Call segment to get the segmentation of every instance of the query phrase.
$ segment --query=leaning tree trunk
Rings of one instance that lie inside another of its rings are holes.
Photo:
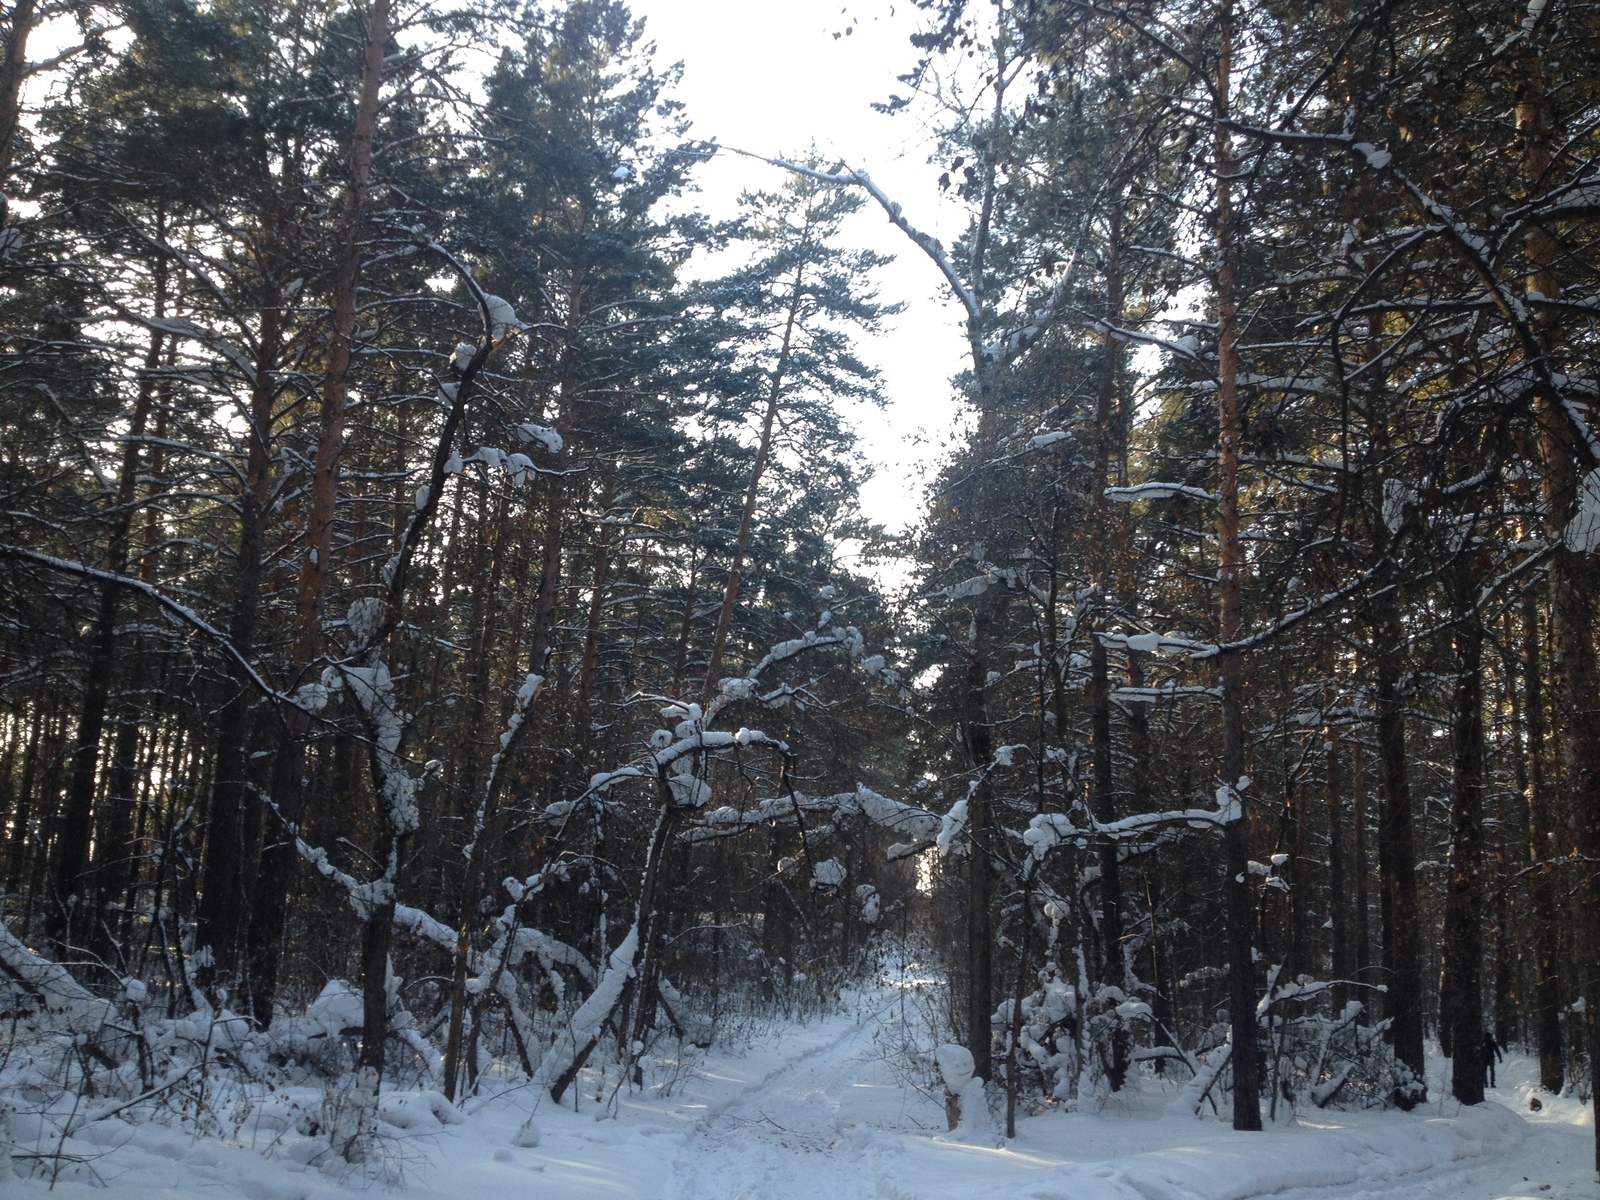
[[[708,697],[714,694],[720,682],[723,660],[742,583],[742,573],[752,537],[760,484],[769,461],[784,380],[789,364],[803,292],[804,265],[797,267],[787,309],[784,330],[778,356],[770,375],[766,407],[756,455],[746,487],[734,552],[718,617],[704,686]]]

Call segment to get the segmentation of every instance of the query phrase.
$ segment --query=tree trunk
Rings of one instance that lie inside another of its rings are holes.
[[[320,428],[314,460],[307,525],[307,545],[298,587],[299,643],[320,641],[321,613],[327,589],[338,488],[339,470],[355,345],[361,260],[360,242],[369,197],[372,158],[384,58],[389,38],[390,0],[373,0],[367,23],[363,69],[352,134],[349,170],[345,191],[333,285],[330,342],[321,392]]]
[[[1553,832],[1544,769],[1544,702],[1538,603],[1531,590],[1522,597],[1522,614],[1525,751],[1527,783],[1526,796],[1527,852],[1530,866],[1529,889],[1532,912],[1532,951],[1534,982],[1531,1013],[1538,1056],[1540,1087],[1559,1095],[1564,1085],[1561,982],[1558,960],[1558,922],[1554,865],[1561,856]]]
[[[1398,603],[1395,597],[1391,569],[1378,585],[1383,589],[1375,603],[1377,727],[1382,798],[1379,828],[1380,911],[1383,930],[1382,961],[1385,984],[1384,1013],[1391,1020],[1390,1035],[1397,1059],[1412,1070],[1418,1087],[1424,1086],[1422,995],[1419,919],[1412,812],[1406,756],[1404,699],[1400,690],[1399,668],[1405,654]],[[1417,1094],[1398,1088],[1393,1101],[1405,1109],[1425,1099],[1425,1091]]]
[[[1581,867],[1579,883],[1581,922],[1578,932],[1591,1074],[1600,1058],[1600,875],[1592,864],[1600,860],[1600,664],[1596,664],[1594,597],[1598,580],[1588,558],[1565,545],[1564,528],[1576,504],[1580,479],[1579,456],[1593,457],[1574,437],[1571,418],[1560,397],[1541,386],[1535,390],[1541,494],[1552,555],[1547,571],[1552,675],[1558,684],[1553,711],[1561,717],[1556,729],[1561,785],[1576,827]],[[1545,191],[1552,161],[1548,100],[1538,44],[1529,36],[1522,55],[1523,87],[1516,109],[1517,127],[1523,141],[1523,177],[1530,197]],[[1561,295],[1561,281],[1555,270],[1560,249],[1553,235],[1537,225],[1526,235],[1527,286],[1553,301]],[[1560,337],[1554,308],[1545,308],[1535,322],[1546,347]],[[1592,1088],[1595,1107],[1595,1163],[1600,1171],[1600,1088]]]
[[[1237,249],[1232,190],[1234,159],[1229,128],[1233,10],[1232,0],[1224,0],[1219,9],[1215,137],[1218,352],[1219,356],[1218,517],[1219,641],[1224,647],[1238,640],[1242,621],[1241,576],[1245,568],[1240,536],[1239,473],[1242,427],[1238,393]],[[1246,786],[1246,746],[1243,713],[1244,662],[1240,650],[1226,648],[1217,656],[1222,694],[1222,782],[1236,800],[1237,810],[1225,827],[1225,891],[1232,1043],[1233,1129],[1245,1131],[1261,1130],[1259,1056],[1256,1035],[1256,993],[1251,932],[1253,906],[1249,872],[1249,836],[1243,791]]]
[[[307,518],[307,542],[297,585],[296,633],[290,671],[299,675],[309,669],[320,645],[337,503],[339,468],[354,352],[361,259],[359,242],[367,208],[383,63],[389,39],[390,0],[373,0],[367,24],[362,74],[355,115],[333,287],[330,340],[321,393],[320,426],[314,459]],[[251,1014],[262,1028],[270,1023],[281,960],[288,890],[299,860],[292,836],[276,836],[282,826],[297,827],[303,805],[304,740],[311,726],[304,713],[288,713],[273,766],[272,783],[276,813],[266,815],[266,835],[249,921],[250,967],[247,989]]]
[[[29,38],[39,19],[37,0],[17,0],[5,28],[4,57],[0,62],[0,228],[5,226],[7,214],[7,197],[14,160],[17,134],[21,126],[21,89],[27,74],[27,47]]]
[[[993,1012],[991,903],[992,871],[990,864],[992,818],[988,770],[993,758],[992,733],[988,718],[986,699],[989,629],[991,618],[986,601],[981,599],[973,614],[974,637],[963,704],[963,733],[971,765],[979,778],[967,799],[968,868],[967,881],[967,982],[968,1048],[973,1056],[975,1076],[986,1081],[991,1077],[992,1038],[991,1017]]]
[[[211,947],[210,963],[203,963],[198,977],[208,990],[218,981],[229,981],[238,973],[249,914],[250,873],[244,865],[254,857],[254,848],[245,842],[252,825],[245,811],[252,706],[258,699],[250,682],[237,667],[230,677],[230,692],[217,721],[217,760],[213,779],[207,847],[198,908],[197,947]],[[263,304],[254,382],[252,388],[244,494],[241,498],[234,600],[228,635],[241,656],[248,660],[253,654],[264,573],[264,531],[272,455],[273,408],[277,393],[277,369],[282,347],[281,309],[277,296],[268,296]]]
[[[121,606],[121,587],[108,583],[102,585],[71,760],[64,810],[64,825],[58,845],[55,878],[58,895],[65,901],[77,897],[69,912],[58,913],[57,931],[74,945],[94,941],[98,949],[105,949],[103,939],[91,937],[101,921],[97,909],[100,889],[94,883],[90,858],[101,744],[111,686],[116,676],[116,626]],[[110,519],[105,560],[108,570],[121,574],[126,571],[141,459],[140,440],[144,435],[155,392],[154,371],[160,363],[164,335],[151,332],[120,463],[115,503]],[[155,265],[153,310],[157,319],[165,316],[168,269],[164,256]],[[99,859],[115,848],[105,844],[96,851]],[[158,216],[158,237],[163,227]]]
[[[1109,505],[1104,493],[1109,483],[1111,426],[1115,405],[1120,342],[1108,331],[1104,336],[1094,424],[1094,466],[1091,481],[1091,581],[1098,593],[1093,635],[1107,632],[1106,614],[1111,577]],[[1092,810],[1099,821],[1109,823],[1116,819],[1111,714],[1111,695],[1106,648],[1099,636],[1090,637],[1090,723],[1092,766]],[[1109,839],[1099,847],[1100,879],[1099,941],[1101,949],[1100,978],[1105,985],[1121,989],[1127,981],[1122,956],[1120,846]],[[1122,288],[1120,269],[1121,207],[1114,203],[1111,208],[1105,267],[1107,280],[1106,321],[1113,326],[1121,320]],[[1112,1091],[1121,1091],[1129,1065],[1129,1038],[1120,1021],[1112,1033],[1107,1077]]]
[[[574,751],[582,762],[584,747],[588,745],[590,707],[598,663],[601,630],[612,555],[617,537],[614,527],[603,522],[597,528],[591,594],[580,666],[577,694],[574,706]],[[611,508],[616,465],[613,461],[606,466],[605,478],[600,488],[596,508],[602,515]]]
[[[1351,873],[1353,877],[1352,895],[1354,912],[1351,934],[1351,955],[1356,979],[1367,983],[1371,965],[1369,898],[1369,859],[1367,847],[1367,805],[1365,757],[1359,740],[1352,746],[1351,759],[1352,795],[1351,805],[1352,847]],[[1370,1003],[1363,999],[1364,1008],[1370,1013]]]
[[[1452,842],[1446,904],[1443,955],[1448,991],[1441,989],[1441,1036],[1448,1027],[1452,1061],[1452,1094],[1460,1103],[1469,1105],[1483,1102],[1485,1077],[1482,981],[1482,817],[1484,778],[1482,698],[1482,625],[1473,603],[1475,596],[1468,549],[1462,548],[1459,562],[1451,567],[1456,614],[1453,638],[1459,672],[1454,690],[1451,716],[1452,770],[1451,807]]]
[[[1338,726],[1336,716],[1324,711],[1325,802],[1329,834],[1328,869],[1331,973],[1336,982],[1354,979],[1354,966],[1350,949],[1343,823],[1344,787]],[[1350,989],[1341,982],[1335,989],[1334,1010],[1341,1013],[1350,998]],[[1337,691],[1330,687],[1326,694],[1325,710],[1331,708],[1337,697]]]
[[[797,267],[787,310],[784,330],[777,360],[771,373],[766,407],[756,456],[746,488],[736,544],[719,613],[706,676],[705,693],[708,698],[714,695],[720,681],[724,655],[741,586],[743,567],[753,533],[753,525],[760,484],[770,457],[774,427],[779,410],[782,386],[788,366],[803,290],[804,268]]]

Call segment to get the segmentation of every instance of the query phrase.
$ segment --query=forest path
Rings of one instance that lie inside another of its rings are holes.
[[[400,1171],[392,1195],[409,1200],[968,1200],[1597,1200],[1589,1110],[1574,1099],[1540,1096],[1541,1109],[1531,1112],[1533,1063],[1519,1055],[1505,1062],[1493,1103],[1463,1110],[1448,1099],[1442,1060],[1429,1062],[1431,1104],[1412,1113],[1308,1111],[1252,1134],[1236,1133],[1222,1121],[1169,1112],[1173,1086],[1144,1077],[1095,1113],[1046,1112],[1018,1121],[1018,1138],[1003,1142],[995,1132],[966,1140],[946,1133],[942,1099],[913,1085],[925,1064],[935,1002],[887,979],[849,998],[843,1011],[803,1023],[762,1024],[728,1035],[735,1045],[650,1064],[644,1090],[618,1095],[614,1076],[592,1078],[560,1108],[539,1089],[519,1085],[469,1106],[466,1122],[394,1141],[386,1151]],[[196,1138],[158,1124],[121,1127],[107,1120],[76,1150],[86,1165],[59,1185],[52,1196],[126,1200],[350,1200],[362,1182],[328,1177],[255,1139]],[[51,1196],[48,1179],[0,1180],[0,1197]],[[530,1111],[544,1135],[536,1147],[516,1138]]]
[[[1593,1200],[1600,1195],[1592,1169],[1592,1128],[1587,1108],[1574,1100],[1543,1097],[1538,1113],[1529,1111],[1531,1063],[1517,1056],[1506,1063],[1491,1104],[1465,1111],[1448,1098],[1442,1059],[1431,1063],[1432,1104],[1414,1113],[1310,1113],[1256,1135],[1236,1134],[1223,1124],[1167,1114],[1168,1092],[1147,1084],[1109,1102],[1100,1114],[1051,1113],[1021,1121],[1016,1141],[965,1142],[943,1134],[943,1112],[935,1099],[906,1086],[896,1057],[904,1011],[891,1002],[822,1021],[764,1048],[763,1066],[701,1110],[669,1164],[661,1200],[754,1200],[758,1197],[856,1200],[868,1197],[1035,1200],[1496,1200]]]
[[[943,1109],[932,1099],[905,1085],[890,1048],[899,1016],[897,999],[879,994],[851,1015],[820,1021],[810,1037],[797,1040],[790,1057],[761,1077],[707,1108],[687,1134],[674,1161],[664,1200],[820,1197],[835,1200],[859,1196],[902,1197],[894,1182],[905,1151],[901,1134],[927,1134],[943,1128]]]

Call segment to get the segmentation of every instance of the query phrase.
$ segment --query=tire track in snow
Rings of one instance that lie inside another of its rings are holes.
[[[898,1193],[884,1170],[883,1157],[904,1155],[898,1140],[877,1132],[855,1119],[840,1103],[842,1092],[869,1085],[859,1082],[870,1060],[864,1052],[882,1015],[874,1012],[852,1019],[838,1035],[805,1049],[732,1096],[710,1107],[696,1122],[673,1160],[670,1180],[662,1195],[668,1200],[773,1200],[788,1196],[840,1200],[863,1195],[892,1197]]]

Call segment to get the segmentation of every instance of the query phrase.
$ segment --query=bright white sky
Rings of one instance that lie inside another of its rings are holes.
[[[657,42],[660,65],[682,60],[685,75],[678,96],[686,103],[695,136],[767,155],[801,155],[814,143],[828,163],[837,157],[872,174],[914,223],[950,244],[961,231],[961,212],[939,204],[938,169],[927,162],[932,143],[925,125],[908,112],[888,118],[869,106],[907,88],[895,79],[915,61],[907,37],[918,28],[911,0],[852,0],[845,12],[836,0],[632,0],[633,11],[646,20],[647,37]],[[862,493],[866,516],[896,531],[914,522],[920,509],[922,475],[961,418],[963,407],[953,396],[947,380],[962,368],[965,348],[958,305],[944,298],[941,278],[925,257],[873,205],[856,217],[846,232],[855,244],[897,256],[879,275],[881,300],[905,302],[906,310],[887,324],[883,335],[861,346],[863,357],[881,370],[888,407],[881,413],[863,407],[851,415],[876,474]],[[740,190],[778,185],[782,176],[764,164],[725,153],[700,170],[701,205],[716,215],[730,214]]]

